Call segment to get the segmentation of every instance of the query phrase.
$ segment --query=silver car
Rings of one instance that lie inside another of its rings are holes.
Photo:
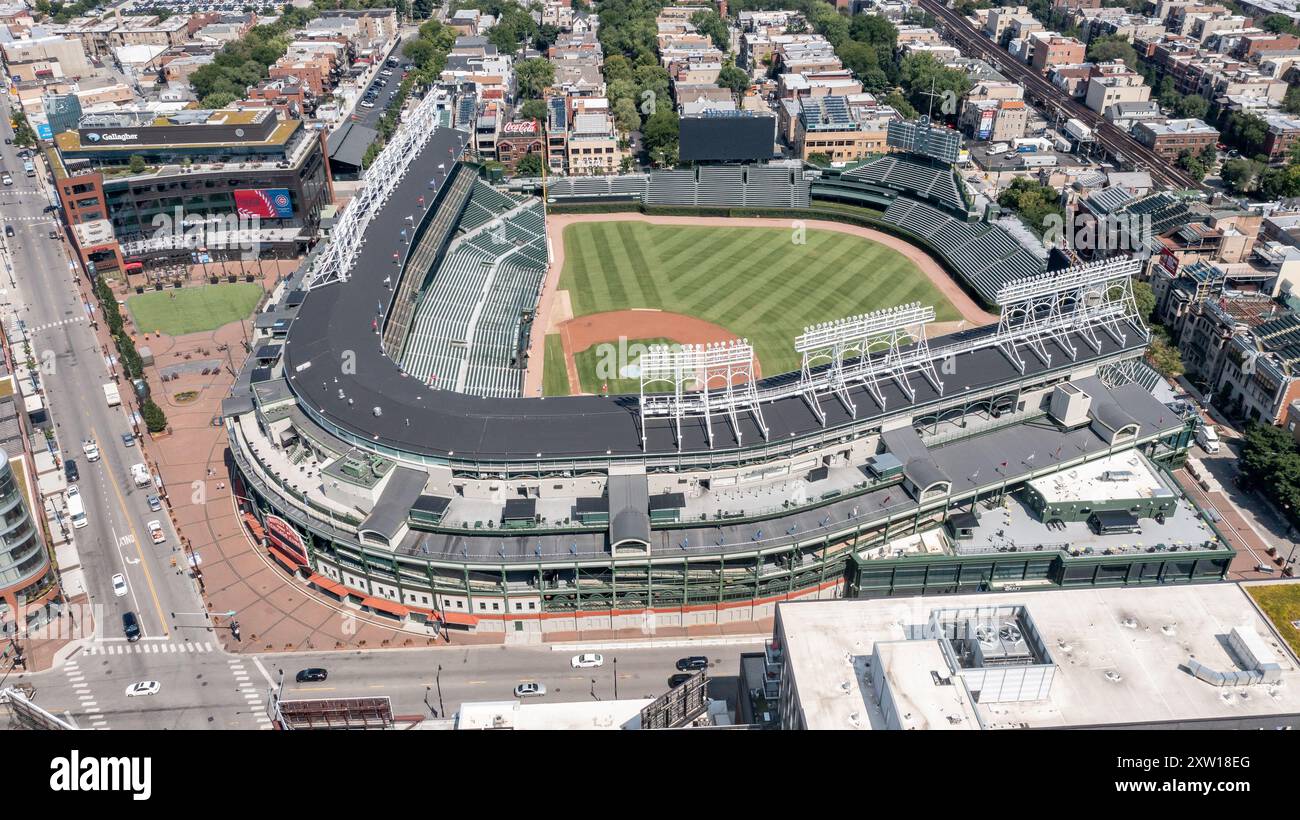
[[[523,682],[516,686],[514,690],[515,698],[536,697],[544,696],[547,690],[543,684],[535,682]]]

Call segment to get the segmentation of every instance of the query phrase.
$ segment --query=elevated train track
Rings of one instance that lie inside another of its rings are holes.
[[[919,6],[936,18],[940,28],[964,53],[984,60],[1024,88],[1026,101],[1058,114],[1063,119],[1076,118],[1091,128],[1098,143],[1118,163],[1127,163],[1138,170],[1148,171],[1156,182],[1179,188],[1203,191],[1209,190],[1181,170],[1171,165],[1131,136],[1067,95],[1028,66],[1016,60],[977,30],[959,13],[947,7],[942,0],[917,0]]]

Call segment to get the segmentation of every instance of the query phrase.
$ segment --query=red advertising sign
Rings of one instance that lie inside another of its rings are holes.
[[[1166,247],[1161,250],[1160,257],[1160,265],[1171,275],[1176,275],[1179,267],[1179,262],[1177,258],[1170,249]]]
[[[305,560],[306,552],[300,535],[288,522],[278,516],[267,514],[264,519],[264,523],[268,536],[280,547]]]

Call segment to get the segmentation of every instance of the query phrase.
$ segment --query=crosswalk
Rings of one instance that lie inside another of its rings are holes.
[[[253,682],[249,673],[245,668],[244,659],[236,657],[227,659],[230,670],[236,682],[239,692],[245,700],[251,713],[255,718],[260,730],[269,730],[273,728],[272,720],[267,716],[262,696]]]
[[[85,315],[79,315],[52,322],[47,323],[26,329],[32,333],[36,333],[55,328],[71,324],[85,322],[87,318]]]
[[[78,700],[78,710],[86,719],[92,729],[101,730],[109,728],[89,684],[85,682],[85,675],[75,660],[69,660],[64,665],[64,673],[73,689],[74,693]]]
[[[2,221],[6,223],[29,222],[53,222],[52,218],[48,215],[26,215],[18,216],[8,215],[3,217]]]
[[[215,651],[216,647],[210,642],[185,642],[142,641],[133,643],[111,643],[105,642],[93,643],[83,648],[83,655],[163,654],[208,653]]]

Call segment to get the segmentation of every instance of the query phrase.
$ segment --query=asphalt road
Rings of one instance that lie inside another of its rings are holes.
[[[358,100],[351,114],[358,124],[375,129],[390,104],[389,93],[397,90],[401,83],[403,70],[401,66],[407,62],[400,52],[405,39],[400,39],[389,54],[399,57],[399,66],[392,69],[392,74],[387,77],[382,76],[382,71],[374,79]],[[362,104],[365,92],[370,89],[374,89],[378,92],[374,108],[365,108]],[[387,66],[383,70],[391,70]]]

